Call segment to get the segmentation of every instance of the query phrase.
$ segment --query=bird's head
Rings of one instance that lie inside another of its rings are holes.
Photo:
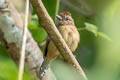
[[[57,21],[57,25],[74,25],[74,20],[72,18],[71,14],[68,12],[62,12],[58,15],[56,15]]]

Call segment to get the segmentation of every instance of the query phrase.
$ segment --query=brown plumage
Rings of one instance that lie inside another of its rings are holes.
[[[74,24],[74,20],[72,18],[71,14],[68,12],[63,12],[56,16],[57,18],[57,24],[56,22],[57,26],[57,27],[63,38],[67,44],[68,46],[71,50],[71,51],[75,51],[75,50],[77,47],[80,40],[80,36],[78,31],[75,25]],[[42,65],[40,70],[40,74],[44,75],[43,74],[45,69],[47,69],[50,62],[55,59],[59,54],[60,56],[60,54],[53,42],[49,39],[47,42],[44,56],[44,61]]]

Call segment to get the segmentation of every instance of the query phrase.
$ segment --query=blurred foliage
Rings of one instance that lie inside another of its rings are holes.
[[[120,71],[119,67],[120,61],[120,49],[119,51],[120,45],[120,11],[119,9],[120,5],[120,1],[118,0],[84,0],[85,3],[81,3],[83,0],[61,0],[60,3],[60,8],[59,12],[66,11],[70,11],[74,19],[76,25],[78,29],[86,27],[86,30],[80,30],[80,42],[79,46],[75,52],[74,52],[77,59],[87,75],[88,79],[91,80],[120,80]],[[15,64],[14,63],[8,55],[7,52],[1,43],[0,44],[0,80],[16,80],[18,71]],[[77,72],[71,67],[63,61],[62,61],[58,59],[52,63],[51,67],[54,73],[57,78],[57,80],[80,80],[80,78]],[[32,15],[28,27],[32,34],[34,38],[38,43],[39,44],[47,39],[47,34],[42,27],[38,22],[39,21],[34,11],[33,10]],[[43,0],[44,4],[48,11],[48,12],[53,19],[55,19],[56,0]],[[84,15],[85,9],[90,11],[91,12],[87,12],[93,15]],[[26,73],[23,80],[29,80],[29,79]],[[98,35],[99,37],[94,37],[93,32],[96,36]],[[69,1],[70,5],[68,5],[67,1]],[[83,6],[78,6],[78,4],[80,4]],[[86,5],[83,4],[86,3]],[[89,7],[86,6],[91,6]],[[78,7],[77,9],[75,8]]]
[[[39,22],[37,15],[33,13],[32,16],[30,23],[29,21],[28,29],[31,31],[32,35],[34,38],[38,43],[39,44],[41,44],[39,43],[43,41],[46,40],[47,36],[47,34],[44,29],[40,26],[38,22]]]
[[[101,32],[98,31],[98,27],[95,25],[85,22],[84,25],[85,23],[85,27],[81,28],[78,28],[78,30],[86,30],[93,33],[96,37],[99,36],[102,38],[103,38],[109,41],[113,41],[109,38],[111,37],[109,37],[105,34]]]
[[[0,54],[0,80],[17,80],[18,74],[18,69],[15,63],[8,57],[4,56]],[[28,74],[24,73],[24,77],[23,80],[30,80],[31,77],[28,76]]]

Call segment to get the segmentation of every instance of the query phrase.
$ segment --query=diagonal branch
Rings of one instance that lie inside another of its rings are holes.
[[[42,0],[30,0],[32,5],[36,12],[39,18],[39,22],[43,27],[46,31],[51,39],[54,43],[57,48],[66,61],[71,64],[75,66],[76,70],[77,68],[80,74],[84,80],[87,80],[87,78],[84,72],[80,66],[76,59],[69,48],[68,47],[67,45],[60,34],[55,25],[53,21],[49,15],[42,2]]]

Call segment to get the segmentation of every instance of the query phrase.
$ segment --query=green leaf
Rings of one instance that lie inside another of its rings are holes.
[[[82,28],[89,31],[93,33],[94,33],[94,34],[96,37],[99,36],[109,41],[111,41],[113,40],[109,38],[111,37],[109,37],[105,34],[101,32],[98,31],[98,27],[97,26],[86,22],[85,24],[85,28]]]
[[[85,29],[91,32],[96,36],[97,36],[98,29],[97,26],[89,23],[85,22]]]
[[[32,30],[37,29],[38,29],[38,26],[33,24],[28,24],[28,29]]]
[[[99,35],[97,36],[99,36],[111,42],[112,42],[112,39],[105,34],[101,32],[96,33]]]
[[[38,19],[37,15],[33,15],[32,18],[33,19],[29,22],[28,27],[30,30],[34,29],[38,29],[39,23],[38,24]]]

